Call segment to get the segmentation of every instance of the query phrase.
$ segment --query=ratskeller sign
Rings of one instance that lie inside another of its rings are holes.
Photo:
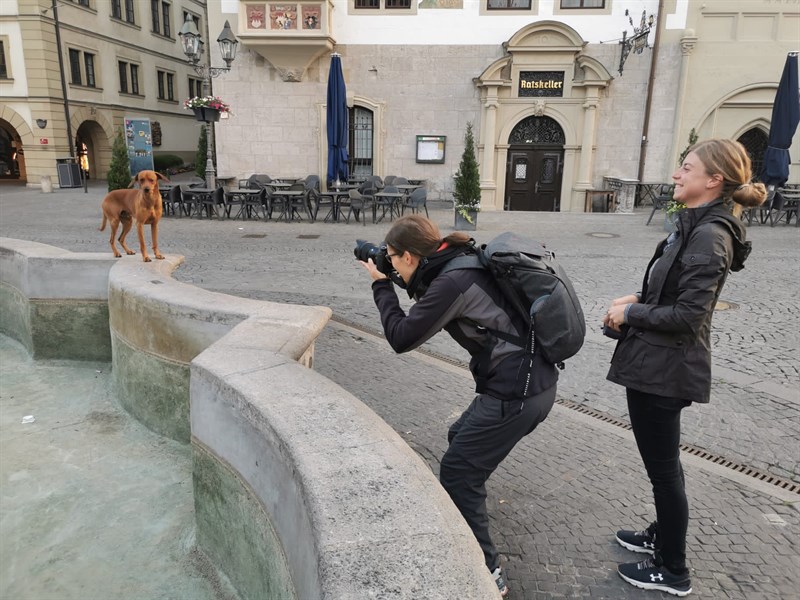
[[[519,97],[563,97],[564,71],[545,72],[521,71],[519,82]]]

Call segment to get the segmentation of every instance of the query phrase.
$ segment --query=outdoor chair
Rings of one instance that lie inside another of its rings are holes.
[[[181,216],[185,214],[186,208],[184,205],[184,201],[180,185],[175,185],[169,192],[163,202],[165,214]]]
[[[380,176],[375,175],[371,175],[365,179],[364,184],[370,185],[378,190],[376,191],[381,191],[385,187],[385,183]]]
[[[770,225],[772,228],[784,218],[787,225],[791,223],[792,216],[794,216],[796,227],[800,222],[800,217],[798,214],[798,203],[800,200],[800,190],[783,189],[775,191],[773,198],[769,202],[768,214]]]
[[[218,187],[210,194],[202,196],[195,200],[197,207],[197,216],[201,218],[204,211],[208,218],[211,218],[212,213],[219,218],[220,214],[217,209],[219,206],[225,213],[225,196],[223,187]]]
[[[252,174],[248,179],[239,181],[239,187],[242,187],[252,189],[260,189],[264,187],[273,181],[273,180],[269,175],[265,174]]]
[[[649,225],[654,215],[657,210],[666,209],[668,203],[672,198],[672,193],[674,186],[669,184],[662,185],[659,193],[653,200],[653,207],[645,225]]]
[[[304,182],[306,189],[320,191],[320,178],[315,175],[310,175],[305,178]]]
[[[392,185],[407,185],[410,183],[409,182],[405,177],[401,177],[397,176],[399,177],[395,177],[392,183]]]
[[[350,215],[355,215],[355,218],[358,222],[360,213],[362,223],[366,226],[366,211],[371,208],[373,212],[373,222],[375,219],[375,208],[373,196],[362,194],[358,189],[352,189],[348,191],[349,198],[348,209],[348,213],[346,217],[346,223],[349,223]],[[370,190],[375,188],[366,188]]]
[[[389,176],[384,177],[384,186],[394,185],[395,183],[396,176],[392,175],[387,175]]]
[[[424,209],[427,217],[429,216],[426,204],[427,196],[427,192],[425,188],[417,188],[406,198],[404,199],[401,210],[401,214],[404,214],[405,209],[407,208],[411,209],[412,213],[416,214],[419,210]]]
[[[377,218],[377,222],[383,220],[388,213],[391,221],[393,219],[395,212],[400,213],[399,198],[393,197],[383,197],[377,194],[374,198],[374,209],[377,214],[377,209],[381,209],[381,216]],[[379,192],[396,194],[400,191],[394,186],[386,186]]]

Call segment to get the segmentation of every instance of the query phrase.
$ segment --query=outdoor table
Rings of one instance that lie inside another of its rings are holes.
[[[320,196],[329,197],[331,198],[331,209],[325,217],[323,222],[328,222],[329,220],[333,222],[339,222],[341,197],[349,197],[349,190],[343,188],[347,187],[352,190],[355,186],[341,186],[338,188],[332,188],[324,192],[320,192]]]
[[[189,211],[189,216],[192,217],[192,209],[196,207],[198,219],[202,216],[202,211],[203,201],[211,199],[215,190],[213,189],[201,187],[195,187],[184,190],[184,195],[190,198],[193,205]],[[214,207],[215,215],[217,210]]]
[[[389,200],[383,207],[383,211],[380,217],[374,222],[378,223],[385,217],[387,210],[386,212],[387,205],[388,207],[391,221],[396,210],[398,216],[400,216],[399,203],[406,194],[402,192],[379,192],[374,195],[377,198],[385,198]]]
[[[294,220],[294,213],[297,212],[292,205],[292,199],[305,196],[306,192],[303,190],[281,190],[274,193],[273,198],[284,198],[285,200],[284,209],[278,217],[278,220],[285,216],[286,223]]]
[[[292,183],[294,182],[289,182],[275,181],[274,180],[268,184],[265,184],[265,187],[270,187],[274,188],[278,190],[282,189],[286,189],[296,184]]]
[[[666,185],[670,185],[663,182],[641,182],[637,184],[636,206],[643,206],[647,204],[654,204],[657,197],[660,195],[662,186]]]
[[[240,205],[238,213],[232,218],[236,219],[245,214],[250,218],[252,205],[248,202],[252,197],[260,195],[262,191],[261,189],[243,188],[236,189],[226,193],[229,202],[232,201]],[[230,218],[231,204],[226,204],[225,209],[226,217]]]

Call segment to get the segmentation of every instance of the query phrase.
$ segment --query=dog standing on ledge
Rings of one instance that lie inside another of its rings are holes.
[[[118,226],[122,223],[122,230],[118,240],[128,256],[136,253],[127,247],[125,239],[135,220],[142,255],[144,263],[152,261],[147,254],[144,235],[144,225],[150,223],[153,253],[156,259],[164,259],[158,248],[158,224],[163,212],[162,199],[158,184],[159,179],[169,181],[163,175],[151,170],[142,170],[132,179],[128,189],[113,190],[106,195],[101,205],[103,216],[100,232],[104,230],[108,220],[111,229],[110,244],[115,257],[122,256],[116,247],[115,239]],[[139,189],[131,189],[137,181],[139,185]]]

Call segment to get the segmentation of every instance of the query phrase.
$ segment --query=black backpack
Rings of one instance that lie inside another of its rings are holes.
[[[496,337],[523,348],[531,354],[538,351],[544,359],[563,368],[563,361],[575,355],[583,345],[586,331],[585,321],[581,305],[570,280],[554,255],[539,242],[508,232],[498,236],[488,243],[476,248],[476,254],[457,257],[447,263],[441,272],[467,268],[485,268],[492,274],[503,294],[530,326],[527,337],[518,337],[502,332],[491,330]]]

